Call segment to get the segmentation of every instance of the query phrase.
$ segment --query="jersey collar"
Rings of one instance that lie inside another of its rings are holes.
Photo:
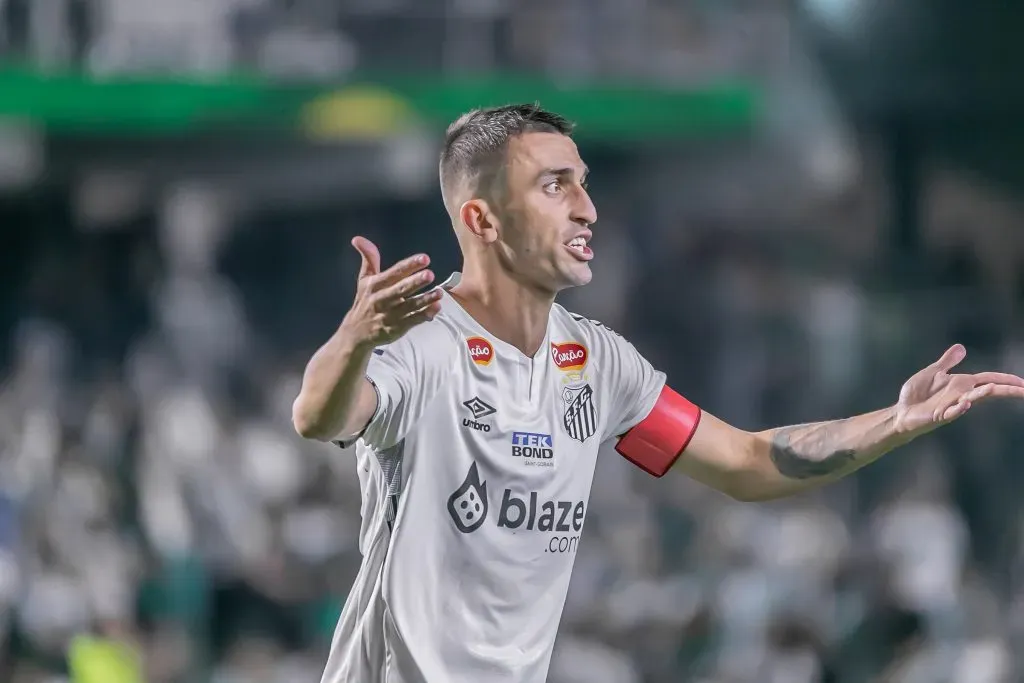
[[[496,337],[488,331],[462,307],[462,306],[448,291],[458,285],[461,279],[461,272],[456,271],[438,286],[443,292],[442,307],[445,313],[458,320],[462,325],[488,340],[497,348],[501,349],[504,357],[530,362],[531,358],[523,354],[521,350]],[[551,327],[551,314],[549,314],[544,340],[532,360],[536,361],[544,358],[549,354]]]

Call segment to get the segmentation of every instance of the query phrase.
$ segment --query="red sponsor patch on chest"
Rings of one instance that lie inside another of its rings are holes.
[[[478,365],[485,366],[490,364],[494,357],[494,350],[492,344],[486,339],[482,337],[471,337],[466,340],[470,355],[474,363]]]
[[[551,343],[551,354],[553,362],[560,370],[567,371],[577,371],[583,369],[587,362],[588,358],[588,352],[585,346],[576,342]]]

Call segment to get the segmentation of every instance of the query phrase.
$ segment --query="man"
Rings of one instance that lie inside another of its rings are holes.
[[[753,433],[737,429],[704,412],[665,385],[665,379],[625,339],[598,323],[570,313],[553,303],[558,291],[590,282],[591,228],[598,216],[585,187],[587,172],[563,118],[526,104],[471,112],[450,125],[440,161],[442,195],[464,256],[464,269],[439,286],[422,292],[433,280],[427,255],[415,255],[382,272],[377,247],[360,236],[352,241],[362,258],[355,301],[335,334],[310,360],[293,413],[295,428],[304,437],[355,445],[362,492],[362,565],[339,622],[323,679],[325,683],[536,683],[544,682],[584,520],[599,444],[614,438],[617,452],[656,477],[672,467],[739,500],[762,500],[794,494],[852,473],[897,446],[965,414],[976,402],[995,397],[1024,398],[1024,379],[1003,373],[950,374],[966,353],[959,344],[905,383],[894,406],[854,418]]]

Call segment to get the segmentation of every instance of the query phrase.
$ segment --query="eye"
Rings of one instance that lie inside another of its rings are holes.
[[[582,189],[587,190],[589,189],[589,179],[585,178],[580,183]]]
[[[562,186],[560,181],[556,180],[548,183],[544,185],[545,192],[552,194],[557,194],[562,192]]]

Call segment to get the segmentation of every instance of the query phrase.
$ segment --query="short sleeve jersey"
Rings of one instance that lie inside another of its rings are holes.
[[[599,444],[626,432],[650,413],[666,381],[627,340],[602,325],[553,305],[543,345],[532,357],[490,335],[446,292],[440,314],[394,343],[375,350],[366,374],[378,392],[378,408],[355,447],[362,489],[362,565],[340,618],[323,678],[324,683],[541,683],[545,680],[576,554],[583,533]],[[441,287],[448,289],[459,281],[457,272]]]

